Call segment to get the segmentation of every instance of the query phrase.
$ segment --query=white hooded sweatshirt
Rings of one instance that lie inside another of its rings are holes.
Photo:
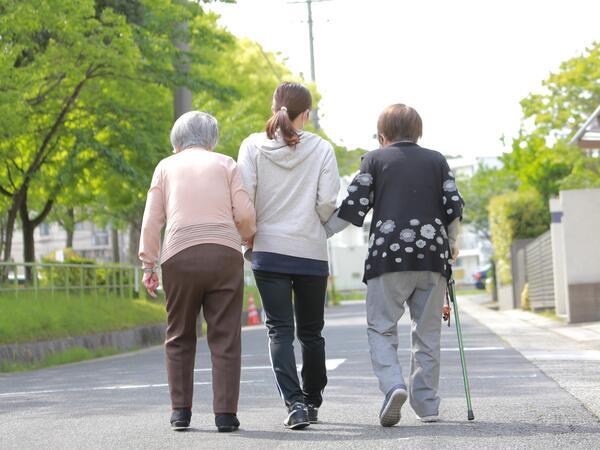
[[[288,147],[282,139],[268,139],[265,133],[252,134],[242,142],[238,157],[238,165],[247,191],[255,206],[257,219],[257,232],[254,239],[253,251],[274,253],[298,257],[327,261],[326,231],[323,226],[328,220],[336,209],[336,201],[340,185],[338,169],[333,148],[330,143],[315,134],[304,131],[300,133],[300,142],[294,147]]]

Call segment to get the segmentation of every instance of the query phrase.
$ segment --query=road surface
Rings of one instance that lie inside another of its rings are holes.
[[[0,375],[0,449],[130,449],[204,448],[208,449],[269,448],[416,448],[599,448],[600,424],[597,417],[519,353],[471,317],[464,314],[463,325],[476,422],[466,422],[466,409],[454,328],[443,327],[441,423],[423,424],[417,421],[408,403],[404,406],[402,420],[398,426],[385,429],[379,426],[377,415],[383,399],[371,370],[366,337],[364,303],[355,303],[329,309],[326,315],[326,336],[329,380],[320,414],[322,422],[303,431],[284,430],[282,423],[286,412],[277,394],[268,358],[266,331],[262,326],[244,330],[242,384],[239,417],[242,425],[238,433],[220,434],[215,431],[211,408],[210,365],[205,339],[200,339],[198,347],[194,413],[190,432],[172,432],[169,425],[169,403],[162,347],[81,363],[26,373]],[[409,322],[405,316],[400,325],[400,358],[408,368]]]

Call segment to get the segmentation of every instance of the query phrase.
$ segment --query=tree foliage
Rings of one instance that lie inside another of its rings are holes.
[[[479,169],[472,178],[463,180],[461,184],[461,190],[468,206],[465,210],[465,221],[473,224],[476,230],[485,236],[489,235],[488,205],[494,196],[517,190],[537,192],[545,204],[562,189],[570,189],[600,187],[600,158],[590,156],[568,143],[579,128],[600,103],[600,43],[595,42],[583,54],[562,63],[558,71],[551,74],[542,84],[544,92],[531,94],[521,101],[523,115],[522,124],[518,134],[512,142],[512,151],[503,155],[501,159],[504,165],[502,169]]]
[[[600,103],[600,42],[595,42],[580,55],[562,63],[558,72],[551,74],[542,84],[544,89],[543,93],[534,93],[522,100],[523,122],[520,132],[513,141],[512,152],[504,155],[503,160],[508,171],[518,178],[523,188],[532,188],[539,192],[546,201],[564,188],[600,187],[600,163],[598,159],[587,155],[579,149],[569,145],[569,141]]]
[[[90,218],[99,223],[134,230],[139,228],[147,188],[154,166],[171,151],[168,136],[173,119],[172,94],[177,86],[187,86],[194,94],[194,107],[211,112],[219,119],[222,133],[219,151],[235,157],[241,140],[250,133],[262,130],[270,112],[271,95],[280,80],[298,80],[276,56],[265,52],[254,42],[238,39],[217,26],[217,16],[205,12],[201,6],[208,1],[160,0],[0,0],[0,141],[0,228],[5,260],[10,257],[14,224],[19,218],[25,244],[25,260],[34,260],[33,229],[49,217],[72,229],[76,221]],[[351,170],[344,147],[336,147],[339,156]],[[189,49],[181,50],[175,45],[177,41],[189,42]],[[318,97],[315,86],[311,86],[316,101]],[[177,70],[186,65],[190,70]]]
[[[460,180],[461,193],[467,206],[463,218],[464,222],[471,224],[477,233],[486,238],[490,238],[489,227],[489,215],[488,206],[491,199],[498,195],[516,190],[518,187],[518,182],[513,175],[502,169],[485,167],[484,165],[480,165],[474,175],[470,177],[466,177]]]

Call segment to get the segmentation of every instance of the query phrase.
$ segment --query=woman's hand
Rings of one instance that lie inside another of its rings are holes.
[[[251,237],[251,238],[247,240],[244,244],[247,248],[248,250],[252,250],[253,249],[254,241],[254,236]]]
[[[452,249],[452,258],[455,262],[456,261],[459,255],[459,250],[458,246],[453,246]]]
[[[152,298],[157,298],[156,291],[159,285],[159,281],[158,276],[156,272],[145,272],[142,279],[142,282],[148,293]]]

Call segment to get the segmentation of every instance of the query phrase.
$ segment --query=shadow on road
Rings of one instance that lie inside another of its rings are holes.
[[[523,422],[481,422],[443,421],[433,424],[411,425],[403,425],[387,428],[374,424],[359,424],[337,423],[331,422],[318,424],[301,431],[283,430],[279,432],[241,429],[236,433],[231,434],[232,438],[254,439],[278,441],[315,441],[387,440],[397,438],[411,438],[441,436],[454,437],[467,436],[471,438],[478,437],[512,436],[517,437],[549,435],[560,435],[574,432],[584,434],[597,435],[600,439],[600,427],[593,427],[562,424],[543,424]],[[194,431],[203,431],[198,429]]]

